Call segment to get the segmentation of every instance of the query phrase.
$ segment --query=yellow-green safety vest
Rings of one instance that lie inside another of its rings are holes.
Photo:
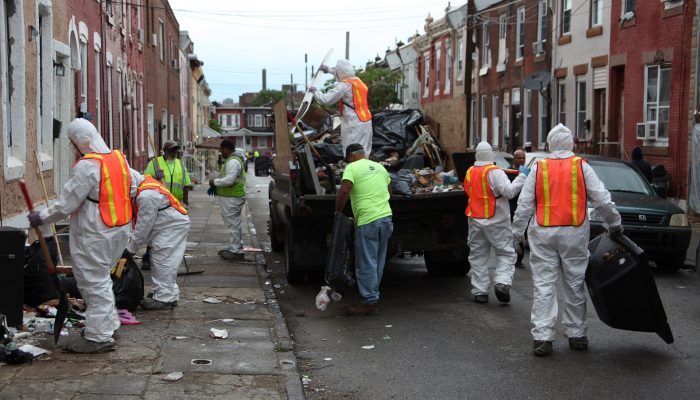
[[[240,163],[241,167],[240,174],[232,186],[216,187],[216,192],[218,196],[227,197],[245,197],[245,179],[246,175],[244,165],[242,159],[236,156],[230,156],[223,164],[220,173],[220,178],[224,178],[226,175],[226,165],[230,160],[235,159]]]
[[[186,178],[183,173],[184,169],[182,165],[182,161],[179,159],[175,159],[172,175],[166,161],[162,155],[157,158],[159,169],[163,171],[164,175],[163,183],[166,188],[178,201],[183,202],[184,198],[184,187],[187,186],[186,182]],[[152,160],[143,175],[151,175],[149,170],[152,165],[153,168],[153,172],[155,175],[156,170]]]

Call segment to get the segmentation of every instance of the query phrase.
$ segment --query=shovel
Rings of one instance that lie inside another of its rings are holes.
[[[54,323],[54,337],[55,343],[57,343],[67,315],[69,303],[68,302],[67,295],[56,275],[56,270],[50,255],[49,250],[41,230],[36,226],[35,231],[38,238],[43,255],[50,275],[52,280],[59,292],[60,296]],[[22,178],[19,182],[21,190],[30,213],[34,212],[34,207],[25,182]]]

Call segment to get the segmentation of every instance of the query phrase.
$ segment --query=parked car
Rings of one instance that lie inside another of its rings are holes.
[[[650,260],[654,261],[659,268],[676,269],[683,267],[692,232],[685,212],[677,206],[658,195],[637,168],[629,161],[593,155],[580,155],[586,159],[610,193],[618,211],[621,215],[626,235],[645,250]],[[591,238],[605,231],[602,219],[597,214],[593,208],[589,207],[588,213],[591,224]],[[527,154],[526,165],[531,168],[534,163],[546,157],[548,153],[536,152]]]

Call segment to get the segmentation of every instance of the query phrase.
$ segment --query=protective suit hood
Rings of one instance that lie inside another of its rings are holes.
[[[488,142],[482,140],[476,147],[476,152],[475,157],[476,161],[484,165],[487,163],[494,163],[494,155],[492,147]]]
[[[563,151],[572,151],[574,146],[573,137],[570,129],[564,125],[560,123],[551,130],[548,134],[547,141],[550,152]]]
[[[355,73],[354,69],[349,61],[344,59],[341,59],[337,61],[335,68],[336,75],[339,81],[355,77]]]
[[[112,151],[105,143],[92,123],[85,119],[81,118],[76,118],[68,125],[68,137],[76,146],[83,155],[93,152],[98,153],[109,153]]]

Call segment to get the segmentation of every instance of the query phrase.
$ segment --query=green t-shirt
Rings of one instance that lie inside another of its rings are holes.
[[[366,159],[362,159],[351,163],[345,168],[342,179],[352,182],[353,186],[350,193],[351,203],[354,216],[356,220],[356,225],[361,226],[367,224],[384,217],[392,216],[392,211],[389,204],[390,195],[388,189],[390,178],[386,170],[381,164]]]

